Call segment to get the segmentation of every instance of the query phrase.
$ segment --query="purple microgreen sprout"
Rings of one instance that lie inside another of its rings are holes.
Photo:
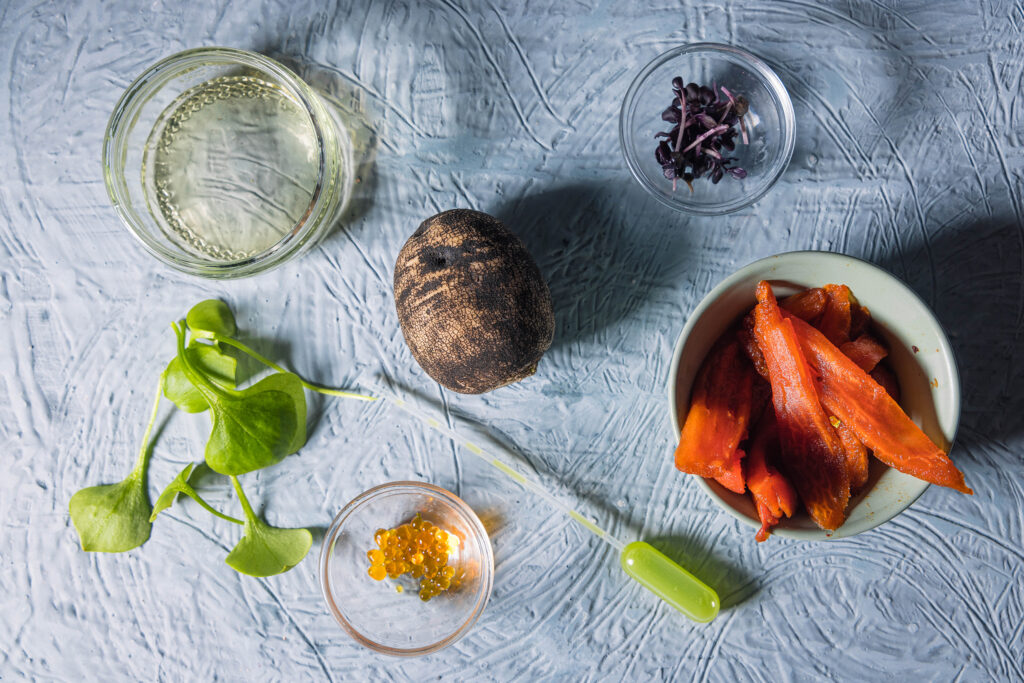
[[[734,104],[734,102],[731,98],[723,110],[723,112],[718,122],[720,124],[725,120],[728,115]]]
[[[655,156],[666,178],[671,180],[675,192],[680,177],[693,193],[693,179],[707,176],[714,185],[727,175],[742,180],[748,173],[735,165],[735,159],[724,155],[735,150],[735,138],[738,132],[745,145],[749,143],[743,116],[747,113],[749,106],[746,100],[714,82],[711,88],[694,83],[684,84],[680,77],[672,78],[673,100],[661,115],[663,120],[674,125],[669,131],[656,133],[655,139],[660,139]]]
[[[681,95],[679,99],[682,113],[682,119],[679,127],[679,131],[676,143],[676,149],[680,149],[682,142],[683,132],[687,124],[687,107]]]
[[[699,149],[699,145],[706,139],[712,136],[724,132],[729,129],[729,126],[721,125],[708,130],[696,138],[696,140],[687,147],[682,150],[684,153],[696,147]]]
[[[745,144],[749,144],[748,136],[743,116],[748,112],[749,104],[745,98],[741,96],[734,97],[724,86],[720,89],[729,99],[732,104],[736,107],[736,113],[739,119],[741,130],[742,139]]]

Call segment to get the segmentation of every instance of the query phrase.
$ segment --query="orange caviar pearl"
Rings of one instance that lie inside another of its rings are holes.
[[[458,547],[458,538],[437,527],[417,514],[412,521],[393,529],[377,529],[373,536],[378,548],[366,552],[371,565],[367,573],[375,580],[382,580],[386,577],[396,578],[407,573],[420,580],[419,597],[424,601],[428,601],[445,590],[458,587],[458,580],[455,576],[456,570],[447,564],[450,551]],[[395,590],[402,593],[400,584]]]

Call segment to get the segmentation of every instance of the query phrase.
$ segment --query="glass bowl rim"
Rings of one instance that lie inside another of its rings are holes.
[[[329,115],[317,111],[316,95],[307,84],[289,69],[270,57],[251,51],[227,47],[213,46],[188,49],[165,57],[146,68],[125,90],[117,102],[108,120],[102,147],[102,162],[106,189],[115,211],[132,234],[149,253],[165,264],[182,272],[214,279],[233,278],[256,274],[278,265],[292,253],[304,245],[307,237],[319,227],[319,220],[312,220],[321,214],[332,193],[323,191],[327,183],[327,147],[324,130],[324,121]],[[277,242],[258,254],[238,260],[218,262],[170,251],[151,237],[131,204],[127,191],[124,169],[114,170],[111,164],[116,160],[123,161],[127,154],[127,139],[119,134],[124,126],[134,125],[144,102],[140,97],[154,93],[173,77],[199,67],[203,62],[219,64],[244,66],[268,73],[282,85],[301,107],[310,120],[317,141],[318,157],[317,179],[309,204],[300,220]]]
[[[390,482],[373,487],[356,496],[337,513],[324,536],[321,548],[319,566],[321,591],[331,613],[335,619],[352,638],[365,647],[383,654],[402,657],[413,657],[438,651],[462,638],[474,625],[488,602],[493,588],[494,558],[489,536],[482,522],[470,506],[455,494],[441,487],[426,482],[404,480]],[[396,648],[383,645],[363,635],[341,614],[331,593],[328,573],[334,541],[341,527],[349,515],[365,504],[395,489],[434,495],[446,501],[458,514],[466,519],[476,535],[483,551],[481,562],[481,588],[472,612],[459,628],[444,638],[434,643],[416,648]]]
[[[698,42],[681,45],[661,53],[645,65],[630,84],[622,103],[619,119],[619,138],[621,151],[632,176],[648,193],[665,206],[691,214],[706,216],[724,215],[746,208],[761,199],[778,181],[787,169],[795,147],[795,116],[788,90],[775,72],[764,60],[741,48],[726,44],[710,42]],[[678,57],[695,53],[706,53],[717,56],[723,54],[732,55],[745,67],[756,73],[763,79],[776,107],[781,110],[780,125],[782,140],[777,158],[782,161],[773,177],[758,192],[738,197],[734,200],[704,205],[692,205],[666,196],[653,186],[642,171],[639,163],[628,142],[634,137],[627,124],[640,89],[656,69]]]

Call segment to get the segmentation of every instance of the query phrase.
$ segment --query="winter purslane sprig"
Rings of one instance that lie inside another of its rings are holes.
[[[70,516],[84,550],[92,552],[124,552],[140,546],[150,537],[151,525],[160,512],[171,506],[180,492],[188,496],[213,515],[243,527],[243,535],[225,561],[238,572],[254,576],[268,576],[285,572],[303,559],[311,547],[312,537],[308,529],[281,529],[270,526],[255,514],[238,481],[238,476],[273,465],[302,447],[306,440],[306,405],[304,389],[361,400],[376,400],[366,395],[317,386],[286,370],[234,338],[237,330],[233,314],[223,301],[206,300],[191,309],[182,324],[174,323],[177,352],[161,375],[157,394],[136,464],[127,478],[117,484],[87,487],[74,494],[69,503]],[[192,462],[170,482],[152,507],[148,495],[147,472],[153,445],[149,438],[158,414],[161,394],[186,413],[210,412],[211,430],[206,446],[204,467],[230,478],[246,519],[228,516],[209,505],[189,483],[198,470]],[[236,385],[237,360],[225,351],[235,348],[273,369],[274,373],[241,390]]]

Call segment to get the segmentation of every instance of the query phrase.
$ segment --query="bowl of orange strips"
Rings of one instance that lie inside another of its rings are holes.
[[[960,383],[954,356],[945,333],[925,303],[902,281],[872,264],[848,256],[824,252],[790,252],[753,262],[728,277],[708,293],[690,316],[676,343],[668,383],[670,416],[677,443],[674,458],[677,469],[691,476],[723,510],[756,529],[758,543],[773,535],[806,540],[839,539],[869,530],[905,511],[932,483],[965,494],[973,493],[950,456],[960,416]]]

